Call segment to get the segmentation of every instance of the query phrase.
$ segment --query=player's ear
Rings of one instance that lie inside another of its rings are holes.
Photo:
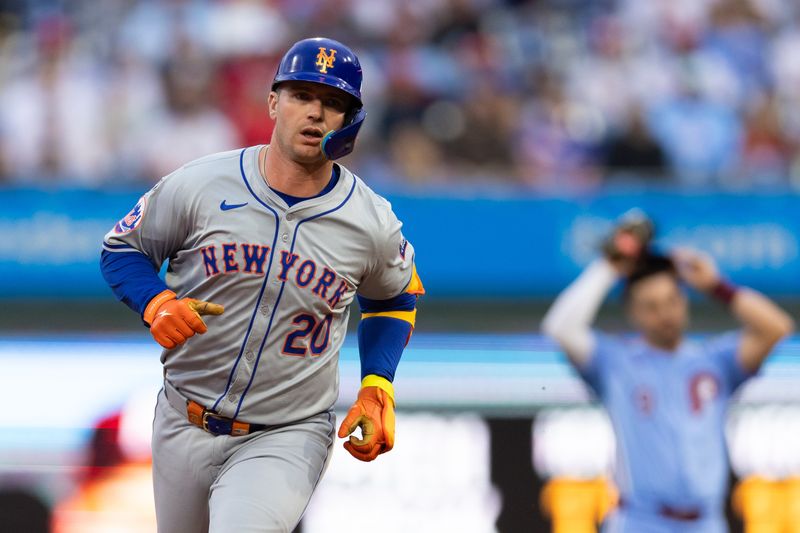
[[[275,120],[277,116],[277,102],[279,97],[278,92],[274,91],[270,91],[268,98],[268,105],[269,115],[272,120]]]
[[[681,306],[684,313],[688,314],[689,304],[688,294],[684,288],[678,285],[678,294],[679,302]]]
[[[634,327],[638,329],[639,325],[637,318],[637,315],[634,309],[634,302],[632,301],[632,297],[629,292],[626,292],[623,302],[623,306],[626,317],[629,324]]]

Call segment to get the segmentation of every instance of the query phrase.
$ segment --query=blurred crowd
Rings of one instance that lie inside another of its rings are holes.
[[[218,0],[6,0],[0,4],[0,182],[10,184],[60,184],[96,187],[150,183],[190,160],[208,153],[269,141],[271,126],[264,102],[281,54],[297,39],[321,34],[343,41],[357,51],[365,71],[364,92],[368,116],[355,153],[346,163],[368,181],[391,187],[506,183],[544,191],[586,190],[608,183],[645,183],[754,190],[800,185],[800,3],[778,0]]]

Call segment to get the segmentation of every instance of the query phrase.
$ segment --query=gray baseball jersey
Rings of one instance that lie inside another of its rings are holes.
[[[169,259],[166,283],[180,297],[189,297],[225,305],[225,314],[206,318],[209,333],[192,337],[174,349],[164,350],[161,357],[167,379],[189,398],[226,416],[252,423],[281,424],[302,420],[330,409],[338,396],[338,353],[344,339],[349,314],[348,307],[357,292],[370,299],[389,299],[403,292],[411,279],[414,251],[401,234],[401,225],[387,202],[341,165],[339,179],[332,191],[289,207],[267,184],[259,173],[257,161],[260,146],[208,156],[186,165],[164,178],[140,199],[128,224],[121,222],[105,236],[106,250],[117,252],[137,250],[146,254],[157,268]]]

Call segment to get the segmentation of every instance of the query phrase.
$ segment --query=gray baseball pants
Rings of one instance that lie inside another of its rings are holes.
[[[154,495],[159,533],[216,533],[231,532],[244,533],[291,532],[299,522],[313,492],[329,463],[335,432],[335,415],[331,412],[325,412],[296,423],[273,427],[244,436],[214,435],[188,422],[185,408],[178,410],[184,399],[169,397],[162,388],[156,406],[152,438]]]

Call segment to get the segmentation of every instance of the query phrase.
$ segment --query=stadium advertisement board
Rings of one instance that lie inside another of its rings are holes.
[[[571,280],[594,255],[598,245],[616,217],[635,206],[642,209],[656,221],[658,235],[657,244],[666,250],[674,246],[696,246],[714,255],[723,270],[736,281],[775,295],[800,295],[799,219],[796,215],[797,195],[780,194],[744,195],[715,193],[697,194],[613,191],[595,195],[565,198],[525,196],[484,198],[423,197],[396,195],[388,197],[404,224],[404,233],[415,245],[419,268],[430,297],[444,296],[493,297],[550,297]],[[102,236],[135,204],[140,194],[131,192],[6,190],[0,193],[0,287],[0,297],[54,296],[95,299],[110,294],[97,268]]]

